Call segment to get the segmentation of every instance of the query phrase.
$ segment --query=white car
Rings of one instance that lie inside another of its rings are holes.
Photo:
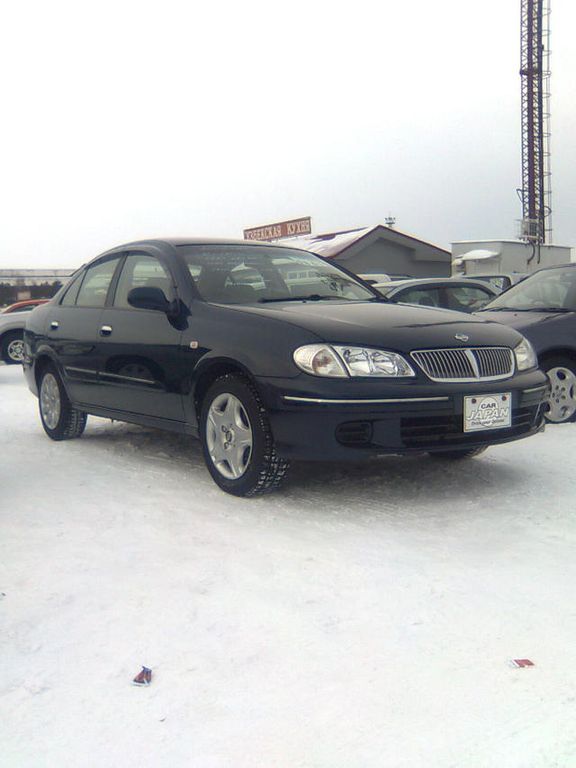
[[[49,299],[37,299],[18,302],[9,306],[0,313],[0,358],[7,364],[21,364],[23,357],[23,333],[27,315],[36,307],[47,302]]]

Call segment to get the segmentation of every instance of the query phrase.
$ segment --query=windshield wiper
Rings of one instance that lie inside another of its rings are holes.
[[[532,311],[538,312],[561,313],[568,313],[576,311],[576,310],[568,308],[562,307],[553,307],[547,306],[549,307],[537,307],[532,309]]]
[[[284,302],[293,301],[310,301],[333,300],[347,300],[339,296],[314,294],[304,296],[274,297],[272,298],[262,298],[258,299],[258,303]]]
[[[499,311],[522,312],[528,312],[559,313],[568,313],[576,311],[575,309],[560,307],[536,307],[519,307],[515,308],[509,307],[503,307],[485,308],[478,311]]]
[[[485,307],[476,311],[481,312],[490,311],[495,312],[499,311],[518,312],[538,311],[533,308],[519,307],[515,307],[500,306],[496,307]]]

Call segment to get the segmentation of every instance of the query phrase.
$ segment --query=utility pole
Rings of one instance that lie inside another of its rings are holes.
[[[521,239],[533,245],[533,252],[529,262],[536,258],[540,262],[540,246],[546,242],[551,242],[552,229],[551,218],[550,157],[550,132],[549,127],[550,109],[549,30],[550,0],[521,0],[521,66],[520,70],[522,105],[522,187],[519,191],[522,207]]]

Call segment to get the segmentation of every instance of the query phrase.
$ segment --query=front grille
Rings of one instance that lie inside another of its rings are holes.
[[[514,362],[512,350],[506,347],[470,347],[466,348],[425,350],[412,352],[411,356],[422,369],[427,376],[434,381],[463,381],[496,380],[506,378],[512,375],[514,371]]]

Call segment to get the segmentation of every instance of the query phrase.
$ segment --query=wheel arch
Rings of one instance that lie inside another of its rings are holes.
[[[12,327],[4,330],[0,333],[0,347],[2,346],[6,337],[15,334],[19,334],[22,339],[24,335],[24,328],[18,328]]]
[[[226,375],[235,374],[243,376],[249,380],[258,391],[258,389],[255,378],[247,368],[236,360],[229,358],[218,358],[206,363],[196,374],[192,396],[195,409],[197,414],[199,414],[203,399],[210,386],[219,378]]]
[[[546,349],[546,351],[538,354],[538,359],[540,367],[543,367],[543,365],[547,360],[558,357],[563,357],[569,359],[576,367],[576,350],[565,347],[557,347],[559,348]]]
[[[24,328],[12,327],[8,327],[10,328],[6,328],[0,332],[0,343],[1,343],[4,337],[9,334],[16,332],[20,332],[23,337],[24,332]]]
[[[34,380],[39,393],[40,387],[40,381],[42,373],[44,372],[46,368],[51,366],[55,368],[59,375],[63,386],[70,400],[70,396],[67,384],[66,379],[63,373],[62,367],[56,358],[51,354],[46,351],[39,352],[34,361]]]

